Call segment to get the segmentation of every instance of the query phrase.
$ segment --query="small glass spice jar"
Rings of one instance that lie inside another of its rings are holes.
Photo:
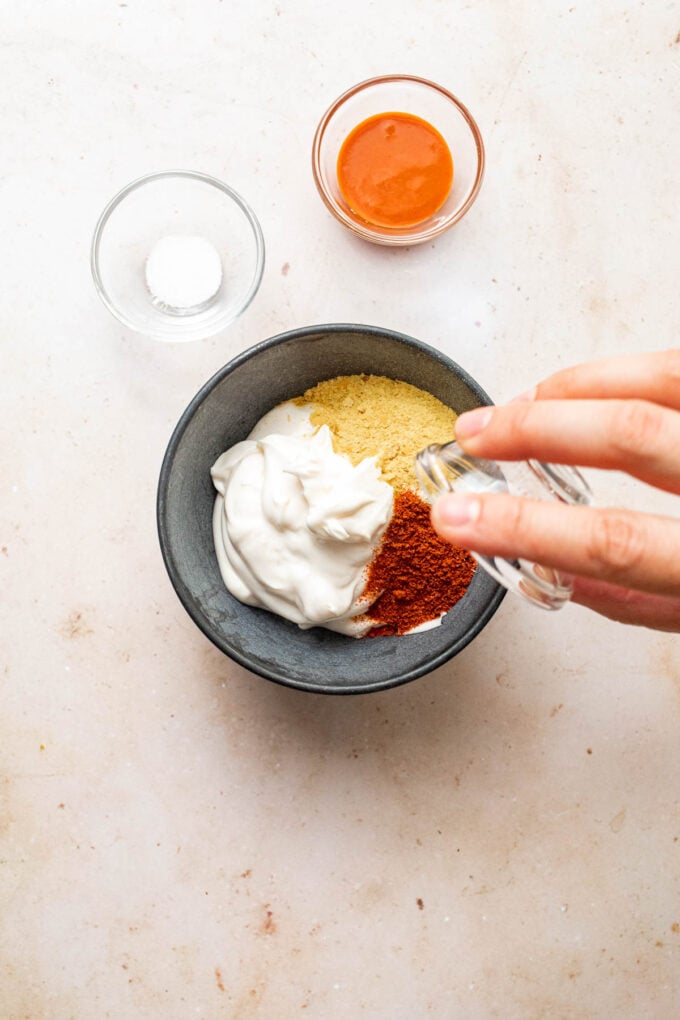
[[[508,493],[537,500],[585,506],[592,502],[592,492],[577,468],[531,460],[519,462],[496,462],[469,456],[455,441],[442,445],[431,445],[417,454],[415,464],[417,478],[425,495],[431,499],[446,492],[467,493]],[[567,573],[523,559],[511,560],[498,556],[483,555],[470,550],[478,563],[502,585],[536,606],[547,609],[559,609],[570,599],[573,588],[573,577]]]

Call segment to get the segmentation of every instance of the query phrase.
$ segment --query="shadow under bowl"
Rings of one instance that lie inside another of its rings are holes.
[[[440,626],[419,634],[356,640],[321,628],[303,629],[266,611],[241,604],[224,587],[214,550],[212,516],[215,494],[209,468],[223,451],[246,437],[259,419],[276,404],[299,395],[317,382],[342,375],[375,374],[402,380],[429,392],[459,413],[491,402],[486,393],[462,368],[438,351],[410,337],[378,327],[330,323],[293,330],[259,343],[228,363],[203,386],[182,415],[171,438],[161,468],[157,500],[157,521],[162,554],[172,583],[184,607],[201,630],[220,650],[244,667],[272,681],[308,692],[342,694],[375,692],[409,682],[433,670],[457,654],[483,629],[502,601],[506,590],[478,567],[466,594],[445,616]]]

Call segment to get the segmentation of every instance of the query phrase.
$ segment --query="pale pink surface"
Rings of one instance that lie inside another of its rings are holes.
[[[0,553],[3,688],[0,751],[0,1015],[15,1018],[283,1017],[420,1019],[667,1017],[680,1013],[680,647],[677,638],[619,627],[574,607],[548,617],[509,598],[480,638],[432,677],[378,697],[333,700],[293,693],[247,674],[213,649],[185,615],[165,576],[155,535],[154,490],[165,443],[186,402],[213,371],[252,343],[281,330],[320,321],[370,322],[402,330],[441,348],[470,371],[497,400],[508,398],[562,365],[622,350],[655,349],[677,340],[680,322],[676,274],[677,23],[664,5],[625,12],[616,4],[565,6],[390,3],[382,0],[333,22],[310,0],[271,5],[55,2],[46,7],[14,5],[0,16],[3,43],[2,328],[3,337]],[[243,192],[262,220],[268,247],[264,284],[248,313],[220,338],[181,348],[126,334],[98,302],[88,274],[88,245],[96,217],[113,193],[138,174],[173,165],[213,172]],[[317,198],[309,167],[311,134],[326,104],[356,80],[392,68],[426,74],[459,94],[480,123],[487,149],[488,175],[471,214],[433,247],[389,253],[358,243],[336,225]],[[597,494],[664,510],[665,496],[595,476]]]

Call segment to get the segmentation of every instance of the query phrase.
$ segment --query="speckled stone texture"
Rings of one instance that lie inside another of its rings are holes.
[[[680,1013],[680,638],[616,625],[574,606],[544,614],[508,595],[483,632],[451,661],[414,683],[362,697],[324,697],[285,688],[246,671],[213,646],[189,618],[172,589],[159,550],[154,507],[160,466],[173,429],[193,395],[220,368],[260,340],[307,324],[356,321],[416,336],[464,367],[499,404],[561,367],[594,357],[677,345],[680,334],[677,173],[680,49],[678,7],[667,3],[537,2],[246,0],[29,0],[0,5],[0,273],[1,403],[0,482],[0,1017],[9,1020],[303,1020],[669,1020]],[[160,344],[125,332],[98,301],[87,267],[92,230],[107,201],[134,177],[166,167],[192,167],[221,177],[247,198],[261,221],[268,250],[262,286],[245,315],[216,339],[185,345]],[[318,198],[311,175],[311,143],[317,120],[340,92],[366,77],[395,70],[430,76],[468,105],[484,136],[488,171],[470,214],[431,246],[392,251],[361,243],[340,228]],[[678,514],[678,501],[618,476],[587,473],[598,500]]]

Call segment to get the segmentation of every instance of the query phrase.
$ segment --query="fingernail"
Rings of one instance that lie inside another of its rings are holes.
[[[510,403],[531,401],[535,399],[537,390],[536,385],[533,388],[522,393],[517,396],[510,401]]]
[[[487,407],[483,407],[463,414],[458,417],[455,423],[455,435],[457,439],[465,439],[470,438],[480,433],[488,424],[491,419],[493,411]]]
[[[440,498],[436,504],[436,515],[440,524],[452,527],[458,527],[473,523],[478,520],[481,512],[481,504],[479,499],[472,497],[452,494]]]

